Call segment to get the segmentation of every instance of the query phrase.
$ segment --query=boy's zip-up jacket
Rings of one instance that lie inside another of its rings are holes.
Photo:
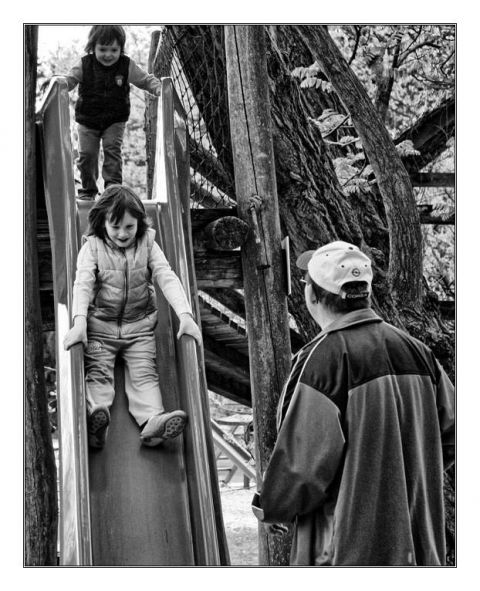
[[[77,273],[74,285],[72,313],[73,318],[78,315],[87,316],[89,334],[101,335],[120,338],[139,335],[151,331],[155,328],[157,317],[156,297],[154,283],[156,282],[177,315],[192,311],[181,282],[170,266],[162,251],[154,239],[156,232],[152,229],[148,229],[144,236],[127,249],[119,248],[107,239],[103,240],[95,236],[88,236],[79,253],[77,261]]]
[[[292,565],[384,566],[391,565],[444,565],[446,552],[442,472],[454,462],[454,393],[452,384],[430,350],[419,341],[385,322],[369,309],[349,313],[333,323],[295,355],[290,375],[280,398],[277,417],[278,438],[264,477],[260,493],[254,499],[253,510],[259,519],[268,522],[296,522],[291,558]]]

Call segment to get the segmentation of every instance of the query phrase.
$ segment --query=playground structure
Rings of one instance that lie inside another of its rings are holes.
[[[39,112],[39,127],[43,159],[43,181],[51,235],[57,335],[57,376],[61,474],[60,491],[60,558],[63,565],[215,565],[228,563],[228,556],[223,529],[209,416],[205,374],[201,366],[193,340],[186,337],[175,343],[176,320],[159,292],[159,321],[157,329],[158,366],[167,407],[183,407],[190,416],[189,428],[184,438],[159,449],[139,447],[138,429],[128,414],[123,388],[121,367],[116,370],[117,395],[112,410],[112,425],[106,447],[101,453],[87,451],[82,346],[77,344],[69,353],[62,350],[63,335],[69,329],[73,281],[80,238],[85,229],[90,202],[75,201],[68,115],[68,93],[65,83],[54,81],[48,91]],[[159,242],[190,297],[194,311],[198,311],[190,244],[184,232],[185,217],[182,213],[182,200],[189,199],[189,193],[181,190],[188,164],[181,108],[176,100],[170,79],[162,82],[162,99],[158,106],[157,165],[152,201],[144,202]],[[222,443],[222,449],[229,451],[232,446],[220,436],[221,430],[214,430]],[[236,452],[229,452],[238,465],[246,460]],[[253,468],[246,468],[251,478],[255,476]]]
[[[127,412],[120,366],[116,371],[117,396],[112,411],[112,425],[107,445],[101,453],[88,452],[86,437],[82,347],[77,346],[67,353],[62,350],[63,336],[70,325],[71,292],[80,237],[85,228],[89,204],[75,200],[67,89],[57,80],[49,87],[38,114],[39,153],[42,157],[41,189],[48,214],[48,234],[51,245],[57,355],[57,384],[60,450],[60,562],[65,565],[217,565],[229,562],[221,511],[214,447],[250,480],[257,480],[263,466],[254,471],[250,455],[227,436],[222,428],[209,421],[207,388],[240,403],[252,406],[251,388],[256,385],[259,413],[270,416],[281,379],[276,374],[279,364],[285,366],[290,356],[283,275],[284,260],[278,236],[278,213],[274,194],[268,180],[272,165],[271,138],[261,130],[254,150],[263,157],[267,150],[269,159],[240,174],[243,180],[261,174],[254,182],[266,200],[262,208],[245,197],[252,190],[247,186],[237,186],[237,200],[217,209],[191,208],[190,176],[188,157],[192,154],[183,107],[173,88],[171,79],[163,78],[161,101],[150,103],[147,113],[147,127],[153,122],[153,149],[147,150],[148,174],[146,207],[157,233],[157,239],[190,296],[193,311],[202,328],[205,348],[197,348],[190,342],[174,340],[176,322],[160,294],[160,319],[157,331],[158,365],[164,387],[167,408],[180,406],[188,412],[191,419],[183,438],[160,451],[139,449],[138,432]],[[232,288],[228,315],[210,292],[211,287],[243,288],[246,296],[237,299]],[[232,114],[244,127],[255,113],[246,113],[244,117]],[[276,241],[272,264],[260,264],[272,254],[272,240]],[[241,151],[245,130],[236,130]],[[201,261],[206,246],[210,257]],[[239,73],[232,72],[231,80],[239,80]],[[235,300],[240,305],[238,317],[235,313]],[[280,316],[274,315],[281,299]],[[208,275],[214,258],[214,275]],[[225,228],[231,229],[225,242]],[[215,266],[221,260],[224,271]],[[241,320],[247,308],[247,321]],[[250,241],[250,250],[242,248]],[[253,326],[253,308],[257,319]],[[256,104],[266,103],[257,97]]]

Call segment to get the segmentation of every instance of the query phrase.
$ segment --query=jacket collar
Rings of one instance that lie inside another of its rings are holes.
[[[342,330],[349,327],[364,324],[375,322],[382,322],[383,320],[370,308],[366,309],[363,309],[350,312],[328,325],[326,329],[321,331],[313,340],[315,341],[320,338],[330,333]]]

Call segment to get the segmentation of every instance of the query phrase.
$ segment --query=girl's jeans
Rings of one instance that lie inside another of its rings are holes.
[[[100,142],[102,142],[104,160],[102,170],[105,189],[109,184],[122,184],[122,160],[121,149],[126,122],[112,124],[104,130],[92,129],[78,123],[79,149],[79,154],[77,165],[80,172],[82,187],[78,193],[79,198],[86,199],[94,199],[98,192],[97,181],[99,173],[99,156]]]
[[[98,406],[111,406],[115,397],[114,380],[114,367],[117,356],[121,356],[124,360],[125,380],[125,392],[128,398],[129,410],[140,427],[145,422],[153,415],[162,413],[164,409],[159,384],[156,361],[156,348],[155,337],[153,333],[147,333],[143,335],[124,338],[116,338],[92,335],[88,335],[88,345],[84,353],[87,405],[89,414]]]

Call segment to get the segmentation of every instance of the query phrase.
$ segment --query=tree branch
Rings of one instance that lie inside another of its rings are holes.
[[[325,26],[315,26],[315,35],[310,26],[297,26],[301,36],[311,49],[349,113],[362,142],[366,154],[373,169],[386,211],[389,228],[390,254],[389,265],[389,280],[392,290],[392,294],[398,305],[416,307],[421,299],[422,268],[421,229],[410,180],[386,128],[380,121],[364,87],[349,67]]]
[[[455,135],[455,98],[451,97],[446,99],[437,107],[423,116],[413,125],[394,140],[395,145],[407,140],[411,140],[415,149],[419,151],[420,155],[407,156],[402,159],[406,168],[409,173],[417,172],[437,158],[446,149],[448,140]]]

